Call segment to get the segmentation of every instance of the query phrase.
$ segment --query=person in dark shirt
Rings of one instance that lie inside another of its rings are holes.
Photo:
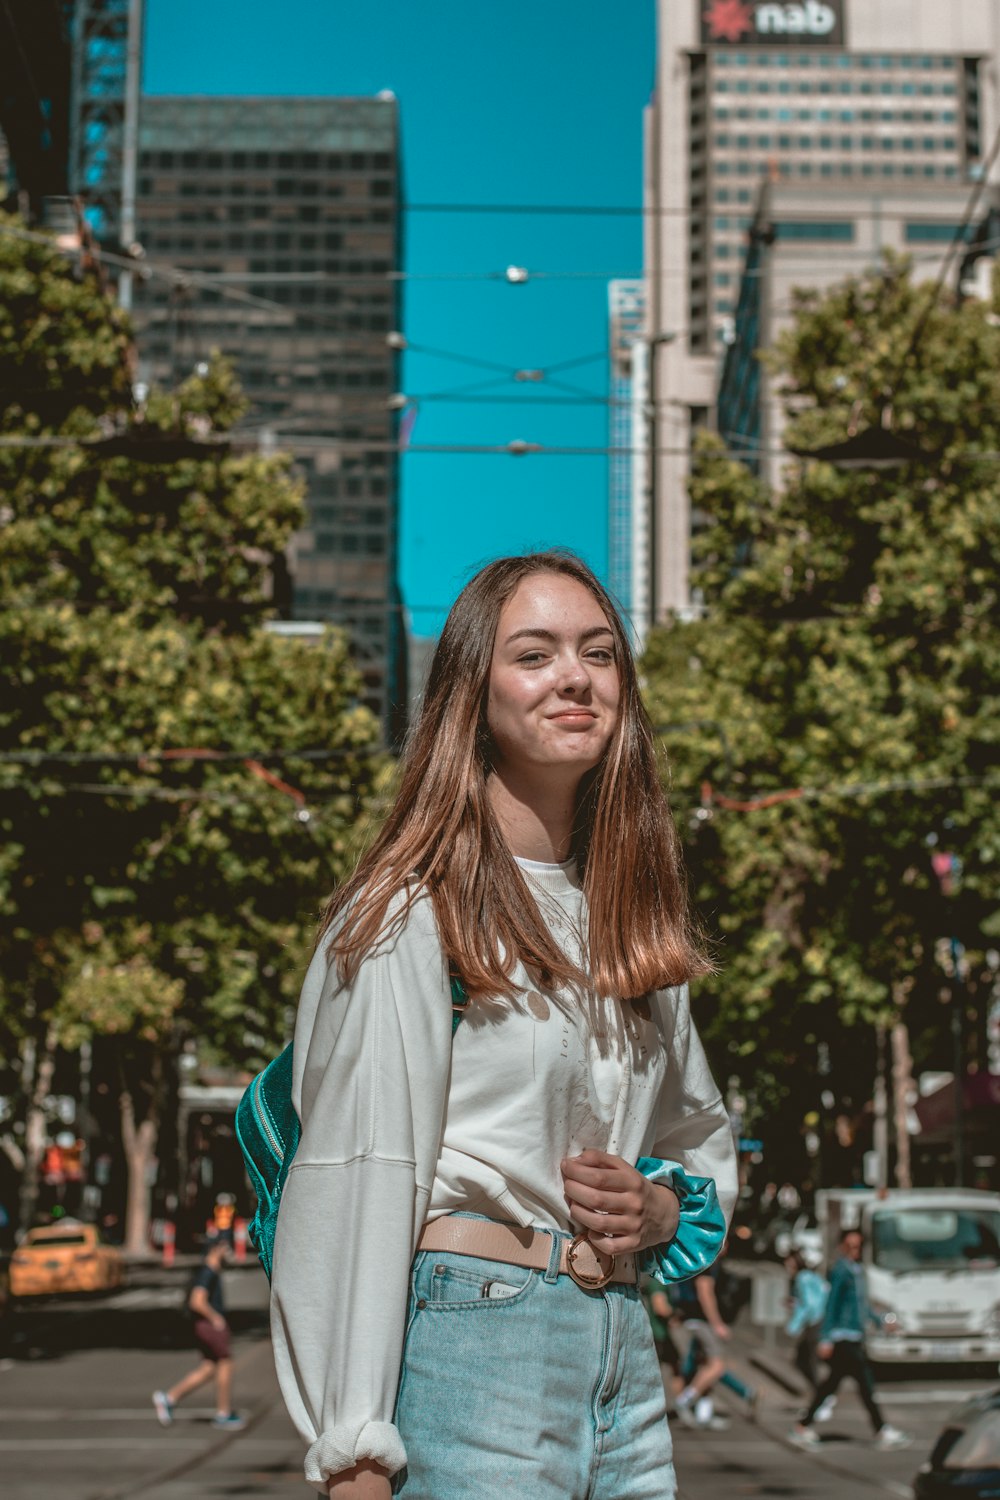
[[[229,1326],[225,1313],[222,1272],[228,1253],[228,1242],[220,1237],[209,1241],[203,1261],[196,1272],[189,1292],[187,1306],[193,1318],[193,1335],[201,1356],[199,1364],[168,1391],[154,1390],[152,1400],[160,1425],[169,1426],[173,1421],[175,1407],[182,1399],[213,1379],[216,1385],[217,1410],[212,1424],[219,1428],[238,1429],[244,1425],[243,1418],[233,1411],[231,1403],[232,1363]]]

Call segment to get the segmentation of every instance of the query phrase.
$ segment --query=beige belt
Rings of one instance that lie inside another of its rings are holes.
[[[418,1240],[417,1251],[450,1252],[542,1271],[549,1267],[552,1237],[549,1233],[502,1222],[444,1215],[425,1225]],[[561,1244],[558,1273],[567,1274],[583,1289],[596,1290],[610,1283],[637,1284],[637,1274],[634,1254],[610,1255],[594,1247],[582,1233],[571,1241],[563,1240]]]

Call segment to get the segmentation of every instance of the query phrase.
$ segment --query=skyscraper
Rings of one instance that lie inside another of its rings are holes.
[[[349,629],[368,700],[393,738],[400,732],[406,705],[405,636],[397,579],[398,500],[395,414],[389,400],[396,388],[400,240],[398,114],[394,97],[353,98],[144,97],[140,111],[137,230],[149,266],[176,268],[172,280],[156,274],[135,287],[141,378],[170,384],[219,349],[232,359],[253,406],[243,425],[245,440],[292,451],[307,481],[309,516],[291,557],[294,611],[298,617],[331,621]]]
[[[614,280],[609,283],[609,338],[610,372],[608,557],[610,590],[630,620],[637,644],[643,643],[649,624],[648,558],[645,554],[649,535],[648,374],[649,347],[644,336],[645,310],[645,283],[637,280]]]
[[[708,420],[715,404],[720,367],[732,330],[746,234],[751,227],[762,176],[814,191],[819,205],[826,190],[854,188],[871,199],[880,183],[895,192],[912,184],[925,207],[939,185],[946,218],[954,218],[954,188],[975,177],[1000,125],[1000,9],[993,0],[966,0],[950,7],[935,0],[810,0],[795,4],[754,4],[739,0],[660,0],[657,85],[646,119],[646,262],[657,442],[653,544],[654,617],[689,606],[690,519],[686,485],[693,431]],[[843,274],[860,266],[844,247]]]

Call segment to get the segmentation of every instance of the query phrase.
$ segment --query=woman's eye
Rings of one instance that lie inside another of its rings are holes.
[[[544,660],[544,654],[539,651],[525,653],[518,658],[518,664],[527,665],[536,665]]]
[[[597,662],[600,664],[611,664],[614,660],[614,653],[609,649],[599,648],[587,653],[589,659]]]

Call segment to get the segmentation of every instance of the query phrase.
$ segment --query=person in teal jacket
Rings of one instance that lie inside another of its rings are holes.
[[[859,1230],[847,1230],[841,1237],[839,1257],[830,1274],[830,1288],[820,1330],[817,1354],[829,1363],[828,1376],[818,1387],[804,1417],[792,1430],[789,1438],[800,1447],[817,1448],[820,1441],[811,1424],[823,1404],[836,1395],[843,1378],[853,1378],[874,1429],[877,1446],[883,1449],[904,1447],[912,1440],[885,1420],[876,1400],[873,1372],[865,1349],[865,1334],[869,1325],[881,1326],[884,1320],[872,1309],[868,1300],[861,1258],[863,1238]]]
[[[800,1252],[794,1249],[785,1257],[784,1264],[790,1280],[790,1314],[785,1330],[788,1335],[797,1340],[795,1365],[815,1391],[820,1382],[816,1350],[829,1292],[829,1284],[819,1273],[807,1266]]]

